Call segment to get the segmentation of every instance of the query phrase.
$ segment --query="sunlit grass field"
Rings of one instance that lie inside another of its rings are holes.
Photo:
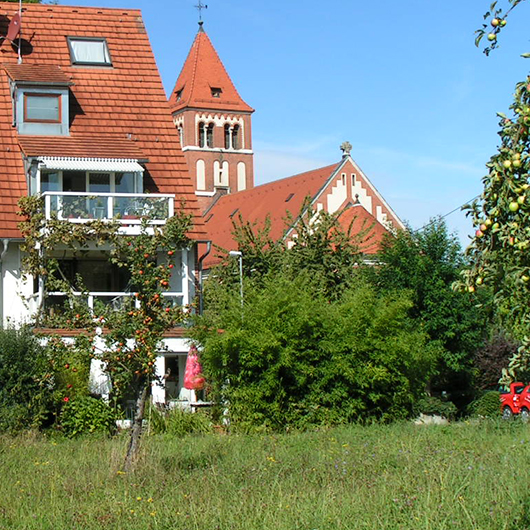
[[[75,440],[52,439],[31,435],[16,438],[0,437],[0,529],[70,530],[75,529],[296,530],[367,529],[463,529],[522,530],[530,528],[530,426],[517,422],[484,422],[475,424],[459,423],[447,426],[415,426],[410,424],[354,426],[296,434],[270,435],[215,435],[191,436],[179,439],[159,436],[144,437],[138,471],[126,475],[120,470],[127,438],[87,438]]]

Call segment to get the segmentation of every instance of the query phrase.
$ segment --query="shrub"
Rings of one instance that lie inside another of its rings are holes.
[[[189,434],[206,434],[212,431],[212,424],[208,414],[201,412],[192,413],[178,408],[173,409],[169,411],[160,411],[153,406],[148,416],[152,434],[167,434],[176,437],[183,437]]]
[[[482,417],[498,417],[500,414],[500,393],[496,391],[488,391],[468,405],[468,415]]]
[[[83,434],[99,432],[110,435],[114,433],[116,429],[116,413],[106,402],[89,396],[81,396],[65,403],[60,414],[59,421],[59,426],[63,433],[68,437],[74,437]]]
[[[54,380],[49,363],[44,350],[30,328],[24,327],[20,329],[0,329],[0,432],[15,432],[32,427],[40,427],[45,423],[50,415],[53,399]]]
[[[458,411],[458,410],[454,403],[434,396],[426,396],[418,401],[414,408],[416,414],[437,415],[449,419],[454,419]]]
[[[294,281],[277,274],[267,277],[261,285],[246,285],[244,313],[236,296],[221,293],[195,329],[197,339],[204,344],[201,360],[219,400],[228,403],[232,427],[246,431],[256,429],[281,430],[287,427],[301,429],[316,425],[331,425],[357,421],[388,421],[410,417],[413,404],[422,393],[436,363],[437,354],[436,345],[426,343],[426,334],[407,317],[411,304],[405,293],[377,293],[375,289],[358,281],[350,287],[345,287],[337,300],[329,299],[307,275],[301,273]]]
[[[485,345],[476,352],[474,361],[476,369],[476,383],[480,389],[493,389],[497,386],[502,374],[502,369],[507,367],[512,356],[518,350],[520,343],[512,339],[502,331],[496,333]]]

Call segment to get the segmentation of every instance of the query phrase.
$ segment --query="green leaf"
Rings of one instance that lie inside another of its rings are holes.
[[[482,30],[478,30],[476,33],[478,33],[478,35],[475,40],[475,46],[478,47],[479,47],[480,42],[484,35],[484,33]]]
[[[526,58],[530,58],[530,53],[526,52],[528,53],[525,53],[521,54],[521,57]]]

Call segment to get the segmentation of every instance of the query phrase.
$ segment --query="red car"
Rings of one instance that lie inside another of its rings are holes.
[[[510,391],[502,392],[500,396],[502,416],[505,419],[509,419],[514,415],[520,414],[522,419],[526,421],[530,420],[530,386],[520,382],[510,383]]]

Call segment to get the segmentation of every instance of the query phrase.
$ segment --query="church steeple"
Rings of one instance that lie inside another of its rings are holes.
[[[238,93],[201,23],[200,27],[170,98],[171,111],[175,112],[185,107],[193,107],[216,110],[228,110],[244,112],[253,112],[252,108],[244,102]]]
[[[251,116],[253,109],[241,98],[200,21],[199,30],[169,100],[170,105],[175,124],[179,130],[183,150],[186,157],[191,175],[195,176],[196,194],[206,210],[216,192],[229,193],[253,187],[253,158],[251,132]]]

